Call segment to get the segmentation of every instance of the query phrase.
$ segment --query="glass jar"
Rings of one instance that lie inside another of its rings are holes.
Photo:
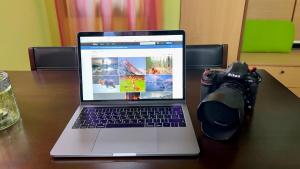
[[[9,75],[5,72],[0,71],[0,130],[6,129],[14,124],[19,120],[20,116],[19,110],[16,102],[15,97],[12,90],[12,87],[9,80],[8,76]]]

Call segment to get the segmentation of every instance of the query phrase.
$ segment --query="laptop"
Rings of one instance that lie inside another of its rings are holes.
[[[185,87],[185,34],[183,30],[176,30],[172,31],[140,31],[118,32],[78,32],[78,48],[80,83],[80,104],[69,122],[49,154],[54,157],[106,157],[141,156],[187,156],[198,155],[200,151],[186,104]]]

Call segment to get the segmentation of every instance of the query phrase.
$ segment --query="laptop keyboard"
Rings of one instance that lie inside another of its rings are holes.
[[[79,116],[75,122],[72,128],[74,129],[85,128],[119,128],[142,127],[185,127],[186,125],[183,112],[181,106],[145,106],[141,107],[87,107],[83,108]]]

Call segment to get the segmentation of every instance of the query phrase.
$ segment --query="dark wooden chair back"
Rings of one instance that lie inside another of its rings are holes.
[[[186,48],[186,68],[189,69],[195,69],[214,68],[226,68],[227,66],[227,56],[228,46],[227,44],[224,44],[220,45],[187,45]]]
[[[28,49],[30,62],[31,70],[69,70],[78,69],[78,61],[76,51],[76,47],[31,47]]]
[[[76,51],[76,47],[31,47],[28,49],[29,55],[31,70],[69,70],[78,69],[78,61]],[[194,69],[215,68],[226,68],[227,64],[227,55],[228,47],[227,43],[222,45],[186,45],[186,69]]]

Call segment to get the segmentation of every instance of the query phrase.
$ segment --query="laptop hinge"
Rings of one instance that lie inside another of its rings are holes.
[[[185,100],[165,100],[167,101],[161,100],[157,100],[159,101],[108,101],[90,102],[82,102],[79,104],[84,105],[107,105],[105,106],[112,105],[112,106],[121,105],[119,106],[125,105],[127,106],[132,105],[136,106],[137,105],[162,105],[179,104],[184,104],[186,103]]]

